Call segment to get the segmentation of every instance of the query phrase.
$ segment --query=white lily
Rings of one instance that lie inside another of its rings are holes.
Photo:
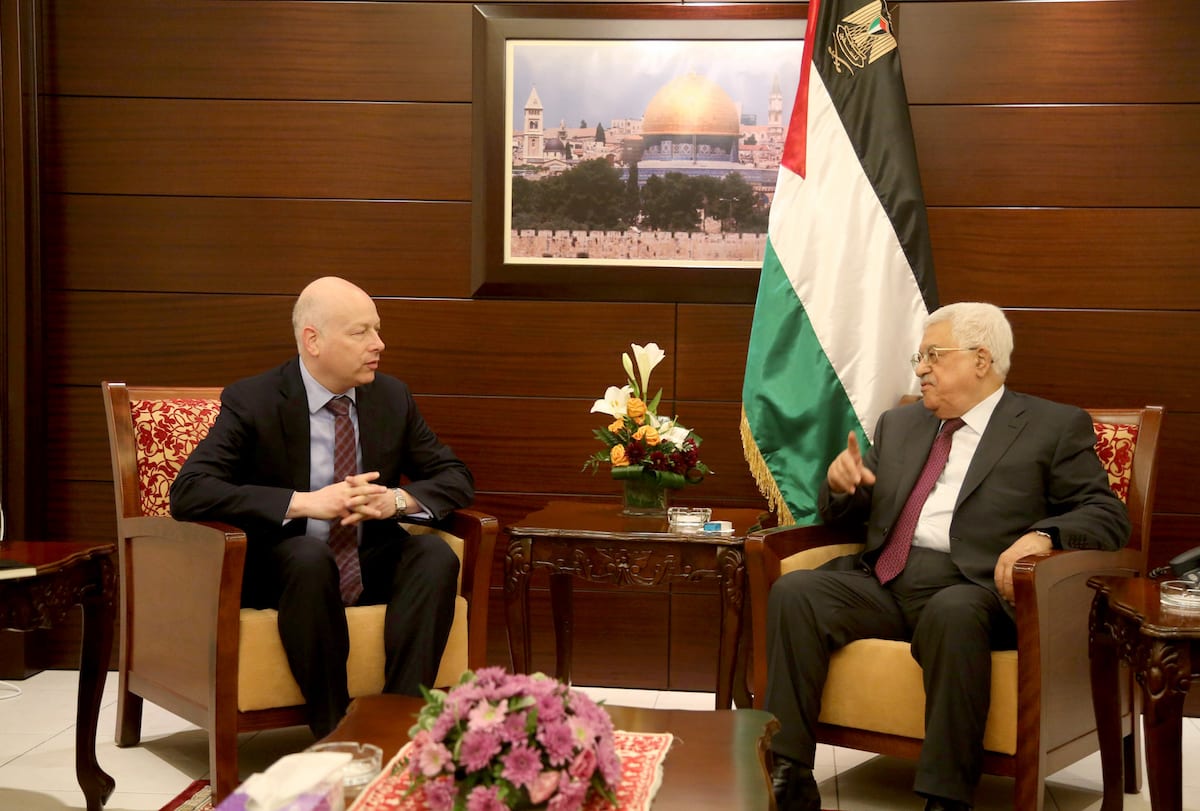
[[[644,347],[636,344],[631,344],[640,375],[643,397],[648,397],[648,381],[652,371],[665,357],[665,351],[652,341]]]
[[[681,446],[691,433],[691,430],[677,424],[665,433],[659,433],[663,438],[677,446]]]
[[[622,354],[622,363],[628,379],[632,385],[635,384],[635,378],[633,368],[633,364],[629,354],[627,352]]]
[[[628,385],[619,388],[612,385],[607,388],[603,399],[597,400],[590,409],[590,413],[605,413],[615,417],[624,417],[627,413],[627,404],[632,392],[632,387]]]

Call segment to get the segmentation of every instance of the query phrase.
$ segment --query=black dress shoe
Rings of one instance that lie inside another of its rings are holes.
[[[802,765],[797,762],[776,753],[772,753],[774,762],[771,771],[771,781],[778,811],[820,811],[820,795],[811,769]]]
[[[966,803],[950,799],[935,797],[928,797],[925,807],[925,811],[971,811],[972,806]]]

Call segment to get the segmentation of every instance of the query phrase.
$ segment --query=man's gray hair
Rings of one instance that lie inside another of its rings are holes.
[[[926,330],[937,323],[949,322],[956,343],[962,347],[985,347],[990,351],[994,369],[1002,379],[1006,377],[1010,367],[1014,341],[1011,327],[1003,311],[995,305],[981,302],[960,302],[943,306],[926,317],[924,326]]]
[[[292,318],[293,331],[298,350],[303,351],[302,333],[306,326],[312,326],[319,331],[324,328],[327,317],[326,308],[316,295],[306,288],[297,299],[293,309]]]

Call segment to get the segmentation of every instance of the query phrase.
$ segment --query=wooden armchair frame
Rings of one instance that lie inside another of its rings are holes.
[[[216,803],[238,786],[237,733],[307,723],[304,705],[245,711],[238,708],[240,599],[247,541],[244,533],[231,526],[215,523],[181,522],[168,517],[142,514],[131,402],[140,400],[219,399],[220,388],[128,387],[120,382],[102,382],[109,435],[118,526],[120,648],[116,743],[128,747],[140,742],[143,699],[149,700],[208,731],[209,737],[210,777]],[[496,518],[469,510],[457,510],[443,529],[464,541],[460,594],[467,600],[467,666],[472,669],[486,665],[488,590],[497,530]]]
[[[1093,593],[1085,584],[1093,574],[1145,575],[1156,474],[1157,448],[1163,413],[1162,407],[1149,406],[1138,409],[1088,409],[1096,423],[1139,424],[1126,505],[1132,525],[1130,544],[1120,551],[1057,550],[1020,559],[1014,570],[1018,635],[1015,755],[984,750],[984,772],[1016,778],[1014,808],[1042,811],[1046,777],[1099,749],[1090,695],[1087,629]],[[767,676],[767,595],[772,584],[781,576],[783,561],[799,552],[827,547],[811,565],[861,549],[861,544],[843,528],[819,525],[766,529],[749,535],[745,543],[753,628],[752,660],[754,707],[762,708]],[[819,742],[910,759],[918,757],[923,739],[823,723],[818,723],[817,738]],[[1124,679],[1123,717],[1126,792],[1139,791],[1141,735],[1138,700],[1130,679]]]

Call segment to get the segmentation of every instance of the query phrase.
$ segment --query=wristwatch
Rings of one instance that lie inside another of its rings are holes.
[[[392,492],[395,500],[395,513],[394,518],[398,521],[403,520],[406,516],[407,504],[407,500],[403,491],[399,488],[394,488]]]

